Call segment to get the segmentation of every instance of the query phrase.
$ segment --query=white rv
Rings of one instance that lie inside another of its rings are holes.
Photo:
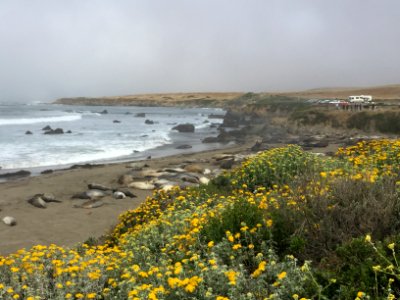
[[[358,95],[356,96],[349,96],[348,98],[348,102],[353,103],[368,103],[372,101],[372,96],[368,95]]]

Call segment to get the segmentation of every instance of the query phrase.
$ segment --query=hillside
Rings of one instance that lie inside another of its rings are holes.
[[[313,98],[333,98],[346,99],[350,95],[358,95],[362,94],[367,95],[373,95],[374,99],[385,100],[400,100],[400,83],[395,85],[389,85],[370,87],[366,87],[332,88],[328,88],[314,89],[296,92],[286,93],[280,93],[280,94],[288,96],[306,98],[310,99]]]
[[[143,94],[119,96],[97,97],[93,98],[87,97],[63,98],[57,100],[54,102],[58,104],[79,105],[118,105],[153,106],[197,106],[224,107],[228,101],[234,100],[244,95],[244,93],[238,92],[211,92],[195,93],[163,93]],[[400,84],[390,85],[370,87],[329,88],[323,88],[292,92],[267,92],[259,93],[261,96],[276,95],[286,96],[295,98],[314,99],[333,98],[346,99],[350,95],[355,95],[364,94],[371,95],[378,100],[400,100]]]
[[[242,95],[243,93],[234,92],[228,93],[219,92],[221,93],[170,93],[148,94],[129,95],[123,96],[117,96],[93,98],[80,97],[74,98],[62,98],[55,101],[56,104],[85,105],[123,105],[130,106],[128,105],[143,106],[178,106],[182,105],[195,106],[223,106],[224,102],[234,99]]]

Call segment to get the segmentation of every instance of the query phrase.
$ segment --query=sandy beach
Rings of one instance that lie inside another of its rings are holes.
[[[118,183],[118,178],[129,171],[129,162],[125,163],[109,164],[86,169],[86,168],[59,170],[51,174],[41,175],[0,183],[0,218],[11,216],[17,219],[17,225],[10,227],[1,222],[0,227],[0,255],[6,255],[23,248],[28,248],[40,244],[44,245],[55,244],[61,246],[71,247],[86,240],[91,237],[99,237],[107,232],[117,223],[119,215],[124,211],[138,207],[152,191],[146,190],[130,189],[137,197],[117,200],[109,196],[103,199],[104,205],[100,207],[91,209],[74,208],[74,204],[81,204],[86,200],[70,199],[72,195],[87,190],[87,185],[91,183],[103,184],[114,188],[121,187]],[[246,144],[233,146],[229,148],[177,155],[147,160],[146,161],[150,168],[157,169],[191,163],[195,163],[211,169],[217,168],[212,157],[218,154],[248,153],[253,141]],[[48,203],[47,208],[43,209],[32,206],[26,201],[37,193],[52,193],[62,203]]]

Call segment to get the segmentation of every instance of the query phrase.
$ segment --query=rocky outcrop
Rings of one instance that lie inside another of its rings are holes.
[[[185,124],[180,124],[172,128],[172,130],[177,130],[179,132],[184,132],[193,133],[195,130],[195,126],[193,124],[187,123]]]
[[[26,177],[31,175],[31,172],[26,170],[20,170],[20,171],[8,173],[2,174],[0,174],[0,178],[7,179],[14,179],[19,178]]]
[[[44,134],[49,135],[64,134],[64,132],[62,128],[58,128],[54,129],[51,129],[44,132]]]

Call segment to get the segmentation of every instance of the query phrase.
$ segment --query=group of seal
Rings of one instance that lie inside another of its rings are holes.
[[[88,184],[88,189],[89,190],[75,194],[70,198],[75,199],[84,199],[89,200],[81,204],[76,204],[72,207],[77,208],[84,208],[88,209],[95,208],[103,206],[105,202],[101,200],[103,198],[107,196],[113,197],[115,199],[123,199],[127,197],[133,198],[138,197],[127,189],[116,189],[103,185],[96,183]]]

